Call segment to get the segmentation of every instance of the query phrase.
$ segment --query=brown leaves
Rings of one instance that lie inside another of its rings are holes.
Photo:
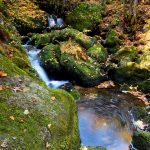
[[[7,75],[8,74],[2,71],[0,71],[0,77],[6,77]]]
[[[105,81],[101,83],[96,87],[101,89],[105,88],[103,89],[108,88],[114,88],[115,86],[114,82],[110,80],[109,81]]]
[[[4,90],[3,89],[1,84],[0,87],[0,91]]]

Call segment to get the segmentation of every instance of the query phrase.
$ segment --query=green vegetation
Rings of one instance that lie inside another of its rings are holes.
[[[80,31],[89,30],[90,30],[94,29],[101,19],[102,7],[98,4],[84,3],[82,3],[78,6],[68,14],[66,18],[66,22],[74,28]]]
[[[141,131],[136,131],[135,133],[134,131],[133,138],[133,142],[132,140],[133,146],[134,146],[138,149],[141,150],[149,150],[150,146],[150,133],[149,132]]]

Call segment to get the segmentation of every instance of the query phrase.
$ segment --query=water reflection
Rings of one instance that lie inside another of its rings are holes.
[[[128,148],[131,141],[131,137],[130,133],[126,127],[122,125],[118,119],[114,117],[109,117],[109,118],[105,116],[105,117],[95,113],[93,109],[89,108],[84,109],[84,107],[83,106],[79,106],[78,116],[79,118],[79,127],[81,140],[83,145],[88,146],[103,146],[107,148],[109,150],[129,150],[129,148]]]

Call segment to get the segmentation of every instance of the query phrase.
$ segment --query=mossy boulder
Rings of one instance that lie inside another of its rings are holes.
[[[139,150],[149,150],[150,146],[150,132],[142,131],[136,131],[135,133],[134,131],[132,142],[134,147],[138,149]]]
[[[42,47],[46,45],[51,42],[54,43],[62,41],[66,41],[71,38],[72,39],[74,40],[85,48],[87,49],[91,47],[96,43],[96,39],[86,35],[83,33],[75,29],[71,28],[66,28],[64,29],[60,30],[62,31],[57,30],[53,30],[49,33],[39,34],[33,34],[32,37],[32,41],[31,43],[36,45],[38,47]]]
[[[87,54],[92,58],[96,60],[98,63],[102,63],[106,61],[108,54],[106,49],[100,44],[95,44],[95,45],[87,50]]]
[[[104,46],[107,47],[108,47],[108,51],[112,53],[116,52],[117,51],[117,47],[120,45],[120,41],[118,37],[120,36],[116,33],[116,31],[115,30],[111,30],[107,33],[106,38],[104,42]]]
[[[23,0],[25,1],[19,0],[15,0],[15,2],[13,1],[6,2],[8,7],[7,12],[10,17],[11,17],[14,22],[14,24],[17,28],[22,34],[27,33],[30,31],[40,31],[46,28],[47,19],[47,15],[44,11],[40,10],[38,6],[35,5],[32,1],[28,0]]]
[[[76,42],[70,41],[69,42],[65,42],[61,44],[61,54],[62,52],[61,58],[60,60],[61,64],[66,71],[66,73],[70,74],[77,83],[84,86],[92,86],[96,85],[101,81],[102,77],[102,75],[100,71],[100,67],[98,63],[94,62],[86,53],[84,49],[78,44]]]
[[[43,48],[39,54],[39,56],[41,60],[42,63],[41,63],[44,68],[50,72],[56,72],[54,73],[60,72],[61,68],[59,63],[60,55],[60,49],[59,45],[50,44],[44,47]]]
[[[0,94],[1,99],[0,104],[0,139],[1,148],[10,149],[35,149],[39,150],[43,149],[62,150],[79,149],[80,145],[78,126],[77,114],[77,110],[76,105],[72,96],[68,93],[63,90],[56,90],[47,88],[44,83],[34,76],[34,78],[26,72],[20,68],[9,59],[8,59],[6,55],[0,53],[0,65],[1,71],[5,73],[5,76],[1,77],[0,82],[1,87]]]
[[[150,74],[149,66],[148,59],[149,61],[149,56],[144,54],[140,54],[140,57],[138,51],[135,47],[124,47],[117,52],[112,59],[112,60],[116,66],[111,70],[110,75],[117,81],[122,82],[126,81],[129,82],[133,82],[133,83],[145,80],[149,78]],[[144,56],[144,60],[143,58]]]
[[[71,11],[66,17],[66,23],[67,23],[73,27],[74,28],[80,31],[87,30],[91,30],[95,28],[101,19],[102,9],[102,8],[99,4],[85,3],[81,3],[81,4]]]
[[[86,49],[90,48],[91,47],[96,43],[96,39],[92,37],[88,36],[85,34],[84,33],[72,28],[66,28],[62,30],[61,31],[61,35],[66,39],[71,38],[73,39],[82,46]]]

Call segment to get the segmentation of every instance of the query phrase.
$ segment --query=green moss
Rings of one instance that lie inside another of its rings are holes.
[[[60,67],[59,61],[60,55],[60,47],[58,45],[50,44],[46,46],[41,50],[40,55],[39,53],[42,63],[42,64],[44,67],[45,68],[48,70],[50,71],[48,72],[59,72],[61,68]]]
[[[87,50],[87,54],[98,62],[101,63],[105,61],[106,61],[108,54],[106,49],[100,44],[95,44],[95,45]]]
[[[73,39],[82,46],[86,49],[87,49],[93,46],[94,44],[95,42],[96,44],[96,39],[86,35],[83,33],[75,29],[71,28],[66,28],[62,30],[61,31],[62,36],[66,39],[70,37]]]
[[[84,3],[82,3],[78,6],[71,12],[66,16],[66,22],[69,24],[74,28],[80,30],[78,31],[82,31],[86,29],[91,30],[96,26],[99,22],[101,18],[102,8],[100,5],[96,4]]]
[[[137,106],[133,108],[132,112],[134,116],[135,119],[138,120],[144,119],[147,115],[147,112],[145,107],[141,107]]]
[[[7,73],[8,76],[23,75],[27,75],[26,72],[17,67],[14,63],[1,54],[0,55],[0,63],[1,61],[0,66],[0,70],[5,71],[3,72]]]
[[[133,141],[132,142],[134,147],[135,147],[140,150],[149,150],[150,146],[150,133],[145,131],[136,131],[135,133],[134,131],[133,137]]]
[[[108,47],[108,51],[112,53],[112,52],[116,52],[117,49],[120,44],[120,41],[118,37],[119,36],[116,32],[115,30],[111,30],[107,33],[106,38],[104,45],[107,47]]]

